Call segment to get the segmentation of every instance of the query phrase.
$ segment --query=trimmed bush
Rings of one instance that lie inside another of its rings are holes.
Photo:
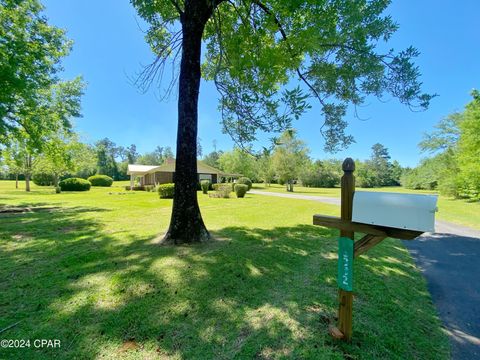
[[[202,180],[200,183],[203,194],[208,194],[208,191],[210,187],[210,181],[208,180]]]
[[[110,177],[106,175],[93,175],[88,178],[92,186],[101,187],[110,187],[113,183],[113,179]]]
[[[248,190],[248,185],[244,184],[236,184],[235,187],[234,187],[237,198],[244,198],[245,195]]]
[[[37,172],[39,173],[34,173],[32,177],[32,180],[35,185],[42,186],[50,186],[54,184],[54,178],[52,174],[41,172]]]
[[[174,184],[172,183],[165,183],[167,184],[162,184],[158,186],[158,189],[159,197],[163,199],[172,198],[173,198],[174,194]]]
[[[62,192],[63,191],[86,191],[90,190],[91,184],[89,181],[81,178],[68,178],[59,182],[59,186]]]
[[[247,177],[241,177],[237,180],[236,184],[244,184],[248,186],[248,192],[252,187],[252,181]]]
[[[152,192],[156,190],[156,189],[155,185],[144,185],[144,190],[148,192]]]

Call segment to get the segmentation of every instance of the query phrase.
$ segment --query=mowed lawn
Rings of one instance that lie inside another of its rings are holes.
[[[464,200],[439,195],[437,206],[439,210],[436,214],[436,219],[444,220],[476,229],[480,229],[480,202],[471,202]],[[294,186],[294,194],[334,197],[340,197],[340,188],[314,188]],[[419,194],[439,194],[435,191],[419,190],[406,189],[397,185],[397,187],[367,188],[369,189],[357,188],[358,191],[372,191],[395,192]],[[257,190],[282,193],[287,193],[284,185],[273,184],[266,186],[263,184],[254,184],[254,189]]]
[[[336,268],[337,232],[310,225],[314,213],[338,214],[338,207],[314,202],[248,194],[244,199],[214,199],[202,194],[198,195],[205,221],[216,240],[207,244],[175,247],[158,246],[157,238],[168,226],[172,200],[159,200],[157,193],[123,191],[121,187],[95,188],[88,192],[54,194],[53,189],[33,186],[31,194],[15,189],[12,181],[0,181],[0,208],[26,206],[33,211],[22,213],[0,214],[0,330],[18,322],[15,326],[1,333],[0,339],[60,339],[60,349],[0,349],[0,359],[376,359],[448,359],[449,353],[448,340],[441,328],[423,278],[400,241],[388,239],[355,262],[354,336],[351,344],[334,341],[328,335],[328,326],[335,323],[337,304]]]

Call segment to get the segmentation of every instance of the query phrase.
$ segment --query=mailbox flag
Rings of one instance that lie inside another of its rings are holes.
[[[338,243],[338,268],[337,281],[339,288],[348,291],[353,291],[353,246],[354,242],[352,239],[345,237],[340,237]]]

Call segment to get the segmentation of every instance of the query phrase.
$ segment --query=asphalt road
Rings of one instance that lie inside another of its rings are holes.
[[[424,234],[413,241],[404,241],[405,245],[413,257],[416,264],[422,272],[427,281],[430,294],[452,345],[452,359],[471,360],[480,359],[480,231],[444,221],[437,220],[435,226],[437,232]],[[330,204],[340,205],[340,199],[336,198],[308,195],[279,193],[251,190],[253,194],[317,201]]]

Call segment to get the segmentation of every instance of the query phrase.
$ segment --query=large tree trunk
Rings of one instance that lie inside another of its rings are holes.
[[[180,68],[178,110],[178,122],[176,152],[175,189],[172,214],[169,228],[161,243],[176,244],[203,242],[209,240],[210,236],[204,224],[197,201],[197,185],[198,181],[197,168],[197,138],[198,116],[198,102],[201,72],[200,68],[201,52],[201,43],[204,27],[211,13],[205,1],[193,0],[185,1],[185,11],[182,18],[183,39],[182,44],[182,56]]]
[[[18,189],[18,173],[15,174],[16,185],[16,189]]]

